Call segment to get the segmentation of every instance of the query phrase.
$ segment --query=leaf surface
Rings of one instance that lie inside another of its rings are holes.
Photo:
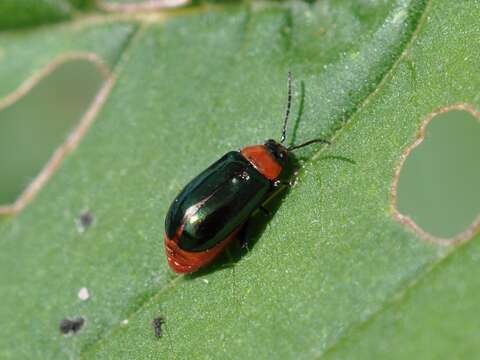
[[[111,20],[105,24],[65,32],[53,25],[0,46],[21,52],[36,44],[28,58],[36,65],[18,65],[7,51],[11,77],[0,89],[5,95],[36,69],[63,51],[92,50],[113,67],[117,82],[87,136],[31,205],[16,217],[0,222],[0,288],[5,299],[1,308],[0,349],[1,357],[73,358],[284,358],[353,357],[360,342],[368,355],[385,322],[395,332],[395,300],[413,294],[397,306],[406,313],[405,323],[423,330],[436,322],[435,311],[423,311],[424,322],[415,322],[415,307],[430,309],[427,298],[430,275],[450,286],[454,282],[475,283],[448,270],[449,256],[471,258],[462,265],[474,270],[474,245],[443,247],[427,243],[392,219],[390,187],[402,152],[415,140],[422,119],[437,108],[460,102],[478,106],[479,73],[477,69],[480,8],[475,1],[459,4],[444,1],[401,0],[355,4],[349,1],[323,1],[310,5],[302,2],[225,5],[174,12],[166,19]],[[226,151],[278,136],[285,104],[286,74],[291,69],[295,77],[295,101],[289,139],[297,143],[318,136],[331,139],[332,146],[310,148],[297,153],[301,166],[296,185],[273,205],[276,214],[268,222],[259,215],[253,219],[250,251],[228,267],[228,258],[196,276],[175,277],[169,272],[163,252],[163,219],[170,202],[185,183]],[[83,316],[87,321],[77,336],[60,336],[57,326],[63,317]],[[96,217],[92,227],[79,234],[74,221],[87,208]],[[155,339],[150,321],[160,315],[166,318],[163,338]],[[83,303],[76,294],[85,285],[92,297]],[[413,351],[423,338],[410,339],[407,331],[403,333]]]

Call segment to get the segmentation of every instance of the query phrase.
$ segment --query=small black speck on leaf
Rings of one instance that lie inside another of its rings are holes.
[[[91,226],[94,221],[94,217],[92,213],[88,211],[86,211],[81,214],[80,215],[77,220],[79,231],[82,232],[84,231]]]
[[[162,335],[162,326],[165,322],[165,319],[162,317],[160,316],[153,319],[152,324],[154,330],[154,334],[156,338],[160,338]]]
[[[63,334],[76,333],[81,329],[85,322],[84,318],[80,317],[79,318],[71,319],[66,318],[61,320],[59,327],[61,333]]]

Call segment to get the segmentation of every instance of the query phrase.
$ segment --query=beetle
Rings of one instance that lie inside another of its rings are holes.
[[[255,210],[261,208],[263,204],[281,184],[280,178],[287,163],[291,151],[315,143],[330,143],[322,139],[314,139],[301,144],[288,147],[283,145],[286,139],[286,130],[291,107],[292,89],[292,75],[288,72],[288,98],[280,142],[270,139],[263,144],[244,147],[239,151],[230,151],[188,183],[173,201],[166,215],[164,243],[169,266],[177,273],[191,273],[211,263],[232,241]]]

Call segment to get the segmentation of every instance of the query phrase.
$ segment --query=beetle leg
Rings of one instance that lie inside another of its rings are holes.
[[[294,185],[295,181],[294,180],[286,181],[282,180],[278,180],[274,182],[274,186],[275,188],[286,187],[292,187]]]
[[[248,253],[249,250],[248,245],[249,236],[248,238],[248,236],[249,220],[247,220],[245,224],[243,226],[239,233],[239,244],[241,249],[246,249]]]
[[[272,212],[266,208],[262,205],[259,207],[259,211],[260,209],[263,213],[269,217],[272,216]]]

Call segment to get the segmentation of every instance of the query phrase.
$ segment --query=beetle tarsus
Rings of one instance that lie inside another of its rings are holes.
[[[260,210],[266,215],[269,217],[273,216],[272,215],[272,212],[266,208],[263,205],[259,207],[259,211]]]
[[[245,250],[248,252],[249,250],[248,245],[249,241],[248,230],[250,221],[248,219],[247,221],[240,231],[238,239],[239,239],[239,243],[238,241],[241,250]]]
[[[283,186],[288,187],[292,187],[295,183],[295,181],[293,180],[287,181],[277,180],[274,184],[275,187],[278,188]]]

